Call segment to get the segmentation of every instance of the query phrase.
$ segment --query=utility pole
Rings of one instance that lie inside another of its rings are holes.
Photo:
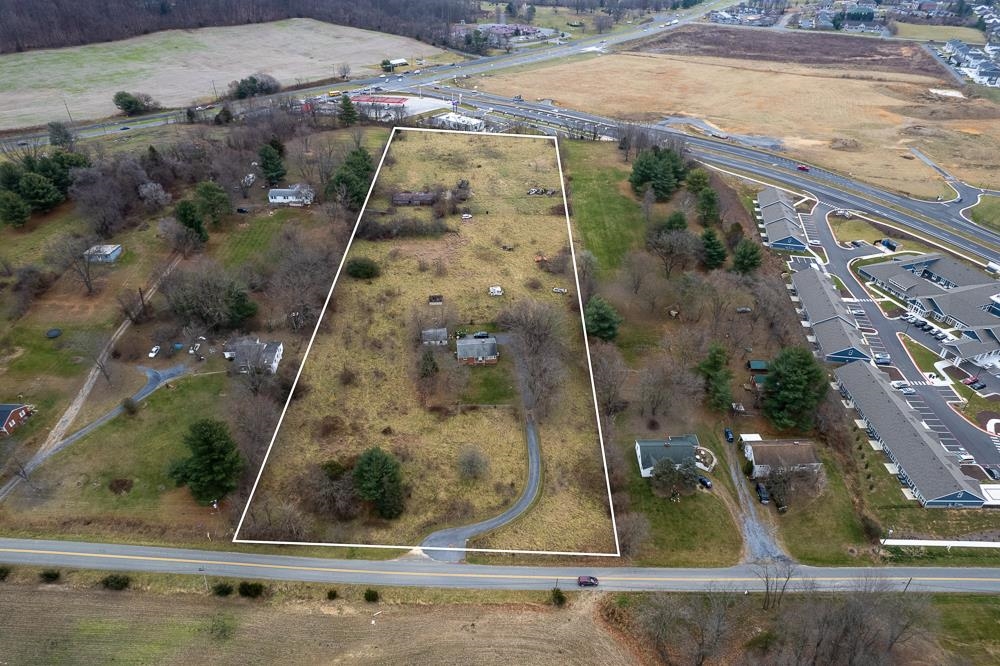
[[[67,115],[69,119],[71,125],[73,125],[74,121],[72,117],[67,103],[64,96],[63,96],[62,101],[64,102],[64,106],[67,112]]]

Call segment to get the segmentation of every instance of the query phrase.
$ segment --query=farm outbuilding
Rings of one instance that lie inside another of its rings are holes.
[[[123,251],[122,246],[118,244],[103,244],[93,246],[84,252],[84,256],[89,263],[114,263],[119,259]]]
[[[426,329],[421,332],[421,342],[425,345],[447,345],[448,341],[448,333],[447,328],[438,328],[436,329]]]
[[[0,433],[4,436],[10,436],[14,430],[22,425],[34,411],[30,405],[18,404],[0,404]]]

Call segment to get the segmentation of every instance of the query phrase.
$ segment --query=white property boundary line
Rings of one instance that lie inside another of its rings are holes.
[[[353,229],[325,301],[322,313],[319,317],[263,460],[232,540],[233,543],[274,545],[343,547],[404,550],[408,551],[421,550],[575,556],[620,557],[620,546],[607,466],[605,447],[589,346],[587,341],[585,319],[568,202],[557,137],[517,134],[502,134],[419,128],[404,128],[394,127],[384,149],[364,202]],[[239,535],[286,414],[303,370],[338,281],[391,145],[398,131],[422,132],[496,137],[523,138],[552,141],[555,150],[574,274],[584,346],[586,354],[602,461],[604,467],[608,502],[610,510],[615,546],[615,553],[474,548],[430,547],[380,544],[339,543],[240,539]]]

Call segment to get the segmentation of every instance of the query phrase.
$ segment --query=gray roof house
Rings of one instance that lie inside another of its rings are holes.
[[[280,188],[270,189],[268,195],[268,200],[270,204],[275,205],[303,206],[312,204],[315,196],[314,190],[307,185],[300,183],[287,188]]]
[[[752,465],[751,479],[767,478],[771,473],[780,468],[784,468],[788,471],[818,473],[823,466],[817,455],[815,444],[812,440],[794,440],[790,439],[774,440],[764,440],[758,435],[741,433],[739,440],[743,447],[744,456]]]
[[[635,450],[641,475],[644,479],[651,477],[656,463],[665,459],[669,460],[675,465],[679,465],[688,458],[693,458],[700,469],[710,471],[715,464],[714,457],[705,456],[708,452],[701,448],[697,436],[692,434],[677,436],[669,436],[664,440],[635,440]]]
[[[121,244],[102,244],[93,246],[84,252],[84,257],[88,263],[113,263],[119,259],[123,251]]]
[[[980,508],[984,502],[977,484],[964,476],[953,459],[948,457],[940,441],[934,433],[923,426],[919,416],[889,384],[887,376],[868,363],[852,363],[835,370],[841,394],[850,401],[866,425],[869,436],[880,443],[887,457],[896,465],[898,479],[908,487],[922,506],[930,508]]]
[[[436,329],[428,329],[421,331],[421,342],[425,345],[448,345],[448,333],[447,328],[438,328]]]
[[[768,187],[758,193],[757,202],[759,209],[760,220],[767,236],[768,245],[774,249],[796,251],[805,251],[807,247],[805,234],[793,205],[785,193],[773,187]]]
[[[498,344],[494,337],[490,336],[485,338],[477,338],[471,337],[459,338],[456,342],[456,355],[459,362],[468,365],[492,365],[498,362],[499,355]]]
[[[274,341],[268,342],[261,342],[258,338],[246,336],[226,342],[223,348],[223,357],[234,362],[240,374],[247,374],[253,371],[275,374],[283,354],[283,343]]]
[[[831,280],[817,269],[807,268],[793,274],[791,280],[805,315],[806,325],[811,327],[814,340],[819,349],[820,356],[826,361],[833,363],[847,363],[858,360],[868,361],[871,357],[853,319]]]

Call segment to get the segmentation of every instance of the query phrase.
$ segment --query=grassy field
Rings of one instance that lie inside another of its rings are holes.
[[[640,205],[632,193],[627,182],[632,166],[623,162],[614,144],[583,141],[562,141],[561,146],[564,154],[567,177],[573,196],[573,218],[585,247],[593,253],[604,270],[617,268],[628,251],[643,238],[645,227]]]
[[[983,32],[974,28],[955,26],[941,26],[913,24],[895,21],[898,31],[896,36],[900,38],[927,41],[945,42],[952,39],[958,39],[969,44],[982,44],[986,42]]]
[[[226,378],[224,373],[180,379],[152,395],[135,417],[121,416],[58,454],[32,476],[33,490],[23,483],[5,502],[0,524],[6,529],[31,529],[43,532],[84,533],[95,535],[128,531],[135,538],[169,535],[172,540],[188,540],[210,531],[222,536],[229,527],[224,513],[197,506],[186,489],[177,489],[167,475],[170,463],[187,455],[182,439],[190,423],[200,418],[219,417],[220,396],[226,391]],[[109,483],[117,478],[132,481],[131,491],[119,495],[109,490]]]
[[[978,204],[969,211],[970,216],[977,224],[994,229],[1000,229],[1000,197],[995,196],[983,195]]]
[[[377,65],[383,58],[404,57],[410,60],[442,54],[441,50],[412,39],[305,19],[293,19],[271,23],[160,32],[115,42],[0,56],[0,86],[5,92],[0,103],[0,128],[20,127],[65,119],[64,99],[76,120],[99,118],[117,113],[111,98],[119,90],[147,92],[165,106],[183,106],[224,93],[229,82],[256,72],[266,72],[285,85],[333,77],[338,63],[349,63],[355,76],[368,76],[378,71]]]
[[[855,217],[849,220],[839,217],[829,216],[831,230],[835,238],[841,242],[848,242],[852,240],[861,240],[870,243],[874,240],[883,238],[887,235],[865,220]],[[926,243],[908,237],[897,242],[902,250],[923,253],[939,252],[941,248],[936,248]],[[890,260],[886,257],[886,261]]]
[[[266,492],[290,492],[302,471],[327,459],[353,456],[376,443],[400,457],[408,487],[407,510],[399,520],[316,524],[322,540],[400,544],[414,544],[433,529],[478,520],[500,512],[523,487],[526,467],[523,427],[508,363],[490,369],[459,366],[448,349],[435,349],[440,379],[421,402],[414,380],[418,361],[425,348],[413,344],[416,317],[427,323],[440,316],[453,332],[456,323],[469,330],[488,329],[501,308],[519,299],[540,299],[566,309],[565,336],[576,359],[583,352],[579,316],[569,310],[570,299],[552,293],[547,283],[560,277],[543,274],[533,261],[537,252],[553,256],[568,243],[565,216],[550,211],[561,199],[525,196],[531,186],[559,187],[553,144],[549,140],[474,137],[448,134],[405,132],[393,144],[369,210],[386,210],[390,191],[437,186],[453,187],[462,177],[470,180],[472,220],[462,222],[457,214],[445,218],[453,232],[437,238],[399,239],[389,242],[356,240],[348,257],[371,257],[382,267],[382,275],[369,283],[343,278],[334,289],[335,312],[329,311],[304,368],[303,379],[311,388],[286,419],[263,481]],[[571,366],[566,399],[540,426],[547,489],[559,493],[551,511],[532,510],[550,527],[559,506],[579,506],[581,530],[570,538],[595,548],[614,549],[603,497],[592,498],[580,491],[579,481],[562,470],[583,459],[603,479],[588,380]],[[457,455],[470,444],[480,447],[491,458],[489,477],[476,483],[458,480]],[[531,547],[578,550],[575,544],[559,540],[566,535],[551,530],[530,534]],[[343,418],[343,430],[325,438],[315,434],[320,420],[333,413]],[[456,403],[492,401],[508,407],[450,413]],[[429,209],[401,208],[398,213],[429,221]],[[502,299],[488,297],[487,286],[501,284],[506,292]],[[347,366],[358,378],[345,386],[337,378]],[[442,294],[444,307],[426,306],[428,294]],[[544,289],[532,291],[530,278],[544,279]],[[582,409],[578,409],[577,384],[586,389]],[[565,477],[567,482],[551,487],[548,480]],[[428,161],[436,164],[433,174],[425,169]],[[515,247],[510,253],[500,249],[501,244]]]
[[[558,105],[641,121],[655,121],[667,115],[704,118],[728,133],[781,137],[790,154],[887,188],[930,198],[951,193],[937,174],[909,152],[910,145],[918,147],[942,166],[965,180],[998,187],[995,155],[1000,153],[1000,133],[995,122],[1000,110],[988,100],[956,100],[931,96],[926,89],[943,85],[936,77],[873,70],[846,75],[843,70],[786,63],[713,57],[625,53],[579,62],[569,62],[483,78],[479,86],[504,95],[522,94],[526,99],[555,97]],[[553,92],[552,80],[574,80],[576,85]]]
[[[441,594],[434,590],[381,589],[383,601],[374,605],[361,600],[362,588],[336,585],[340,597],[335,601],[326,601],[328,586],[268,583],[268,598],[256,601],[234,597],[222,599],[209,596],[201,578],[189,577],[199,588],[178,580],[185,587],[160,594],[142,591],[109,592],[98,589],[97,581],[104,573],[74,572],[65,575],[66,584],[38,586],[37,571],[14,570],[18,581],[3,584],[0,607],[5,619],[3,657],[6,664],[53,664],[136,663],[187,664],[200,659],[214,664],[323,663],[349,662],[354,664],[457,663],[466,659],[473,644],[480,664],[505,664],[514,659],[526,664],[541,664],[566,659],[573,663],[626,663],[634,661],[628,647],[621,643],[598,622],[592,606],[596,595],[568,593],[569,607],[556,611],[546,604],[543,593],[469,592]],[[134,586],[144,589],[148,583],[142,576],[133,576]]]

